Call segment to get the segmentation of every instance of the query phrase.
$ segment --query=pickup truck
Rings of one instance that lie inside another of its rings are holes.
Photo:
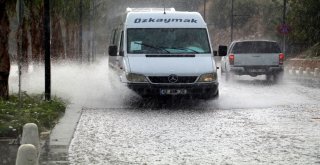
[[[273,41],[265,40],[244,40],[240,41],[235,41],[231,43],[228,49],[227,56],[222,57],[221,64],[221,71],[223,75],[224,73],[227,81],[230,77],[230,75],[249,75],[253,77],[260,75],[266,75],[266,79],[269,80],[274,79],[272,80],[277,81],[282,78],[283,70],[283,63],[285,57],[280,48],[277,42]]]

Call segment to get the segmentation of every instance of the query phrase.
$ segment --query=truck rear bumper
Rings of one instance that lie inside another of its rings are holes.
[[[262,75],[276,74],[282,72],[283,72],[283,66],[234,66],[230,67],[230,72],[231,72],[237,75],[249,75],[253,76]]]

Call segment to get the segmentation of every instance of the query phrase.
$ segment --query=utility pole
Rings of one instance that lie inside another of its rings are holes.
[[[206,0],[204,0],[204,2],[203,6],[204,4],[203,9],[204,10],[203,13],[204,20],[206,23]]]
[[[283,5],[283,16],[282,25],[286,25],[286,6],[287,0],[284,0]],[[286,51],[286,35],[287,34],[283,33],[283,52],[285,55]]]
[[[234,19],[233,21],[234,17],[234,0],[231,0],[231,43],[233,40],[233,33]]]
[[[79,25],[80,23],[79,32],[79,54],[81,64],[82,62],[82,38],[83,40],[82,36],[83,38],[82,33],[82,12],[83,2],[84,1],[80,0],[79,9]]]
[[[44,0],[44,39],[45,58],[45,100],[49,101],[50,99],[51,101],[51,70],[50,51],[50,0]]]
[[[93,12],[94,4],[94,0],[92,0],[90,4],[90,8],[89,13],[90,17],[89,22],[89,34],[88,49],[88,61],[89,65],[91,63],[92,55],[92,41],[93,37],[92,32],[92,26]]]
[[[231,0],[231,20],[230,18],[231,22],[231,42],[232,42],[234,38],[233,34],[234,26],[234,18],[237,17],[249,17],[252,15],[242,14],[234,14],[234,0]]]
[[[92,0],[93,5],[93,9],[92,13],[93,11],[92,15],[93,19],[92,18],[93,23],[92,30],[92,46],[91,44],[92,48],[92,53],[91,51],[92,57],[92,63],[95,59],[95,15],[96,11],[95,0]]]

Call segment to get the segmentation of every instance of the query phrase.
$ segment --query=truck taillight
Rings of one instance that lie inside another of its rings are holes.
[[[234,65],[234,61],[235,57],[234,54],[230,54],[229,57],[229,61],[230,65]]]
[[[284,61],[285,55],[282,53],[280,53],[279,56],[279,64],[282,65]]]

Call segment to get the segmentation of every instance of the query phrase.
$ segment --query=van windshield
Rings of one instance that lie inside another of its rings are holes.
[[[243,42],[239,42],[235,44],[232,50],[232,53],[244,54],[247,53],[280,53],[281,51],[279,46],[276,42],[260,41],[247,41]]]
[[[210,47],[206,28],[131,28],[127,30],[127,49],[128,53],[139,54],[197,54],[210,53]]]

